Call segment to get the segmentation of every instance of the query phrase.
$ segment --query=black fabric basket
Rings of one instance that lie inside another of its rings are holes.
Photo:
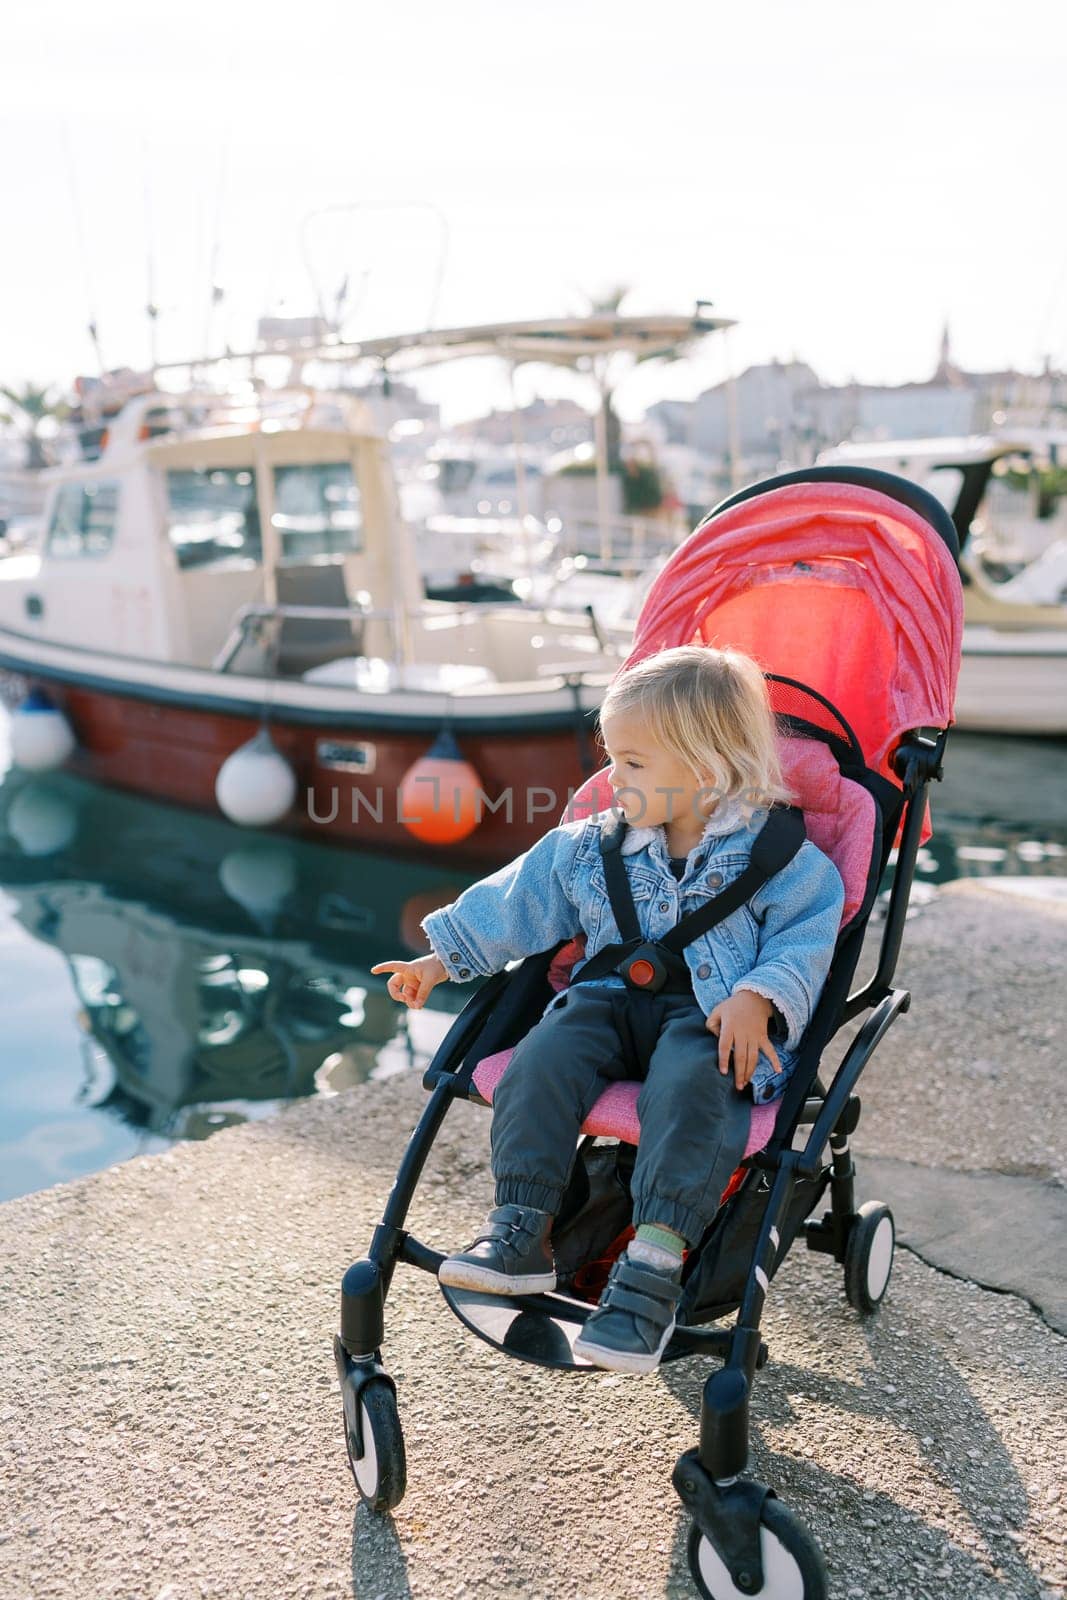
[[[600,1260],[633,1220],[630,1184],[636,1152],[635,1147],[609,1140],[600,1141],[586,1138],[579,1146],[561,1208],[554,1224],[551,1239],[559,1287],[564,1293],[575,1292],[575,1275],[583,1268]]]
[[[771,1190],[771,1176],[758,1168],[750,1171],[738,1192],[723,1205],[687,1266],[678,1322],[691,1325],[713,1321],[732,1313],[740,1305]],[[794,1176],[794,1185],[784,1220],[779,1228],[780,1242],[769,1274],[772,1278],[804,1223],[817,1206],[830,1180],[830,1167],[825,1167],[814,1177]]]

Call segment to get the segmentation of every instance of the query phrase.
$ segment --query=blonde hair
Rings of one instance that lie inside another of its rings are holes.
[[[697,777],[706,780],[720,800],[739,801],[747,812],[794,798],[784,781],[777,750],[775,721],[762,671],[753,659],[739,651],[701,646],[685,646],[660,651],[619,674],[607,689],[600,716],[637,711],[650,726],[658,743],[686,764]]]

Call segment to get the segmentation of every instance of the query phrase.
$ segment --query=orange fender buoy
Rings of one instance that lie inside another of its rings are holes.
[[[452,734],[442,730],[428,752],[417,760],[404,775],[399,786],[399,819],[413,836],[426,844],[447,844],[457,842],[468,836],[480,823],[483,794],[479,773],[463,756]]]

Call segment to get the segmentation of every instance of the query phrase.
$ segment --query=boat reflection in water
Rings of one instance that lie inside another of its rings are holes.
[[[0,788],[0,900],[6,901],[7,919],[62,956],[69,978],[69,997],[32,991],[40,956],[17,933],[7,975],[24,966],[29,1005],[21,1034],[16,1005],[14,1051],[0,1075],[0,1099],[17,1078],[17,1114],[35,1094],[14,1054],[31,1063],[43,1012],[75,1015],[81,1035],[66,1027],[65,1069],[81,1114],[106,1112],[145,1135],[134,1148],[158,1148],[175,1138],[196,1138],[273,1109],[279,1100],[330,1092],[413,1063],[433,1046],[468,993],[446,986],[434,992],[434,1009],[413,1017],[394,1005],[368,967],[394,952],[426,949],[417,925],[431,908],[452,900],[469,879],[443,869],[245,832],[223,821],[101,789],[62,775],[32,780],[13,773]],[[131,1150],[100,1153],[98,1133],[71,1128],[65,1114],[53,1123],[60,1145],[52,1169],[14,1191],[96,1168]],[[22,1159],[18,1114],[11,1116],[0,1153]],[[40,1125],[30,1141],[47,1167]],[[41,1100],[54,1115],[56,1092],[41,1088]]]

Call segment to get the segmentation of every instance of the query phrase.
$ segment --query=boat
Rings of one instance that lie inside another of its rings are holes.
[[[226,356],[231,388],[134,393],[109,422],[97,455],[50,470],[41,548],[0,562],[0,670],[7,673],[15,761],[32,767],[60,763],[95,781],[199,809],[221,809],[232,820],[379,850],[449,850],[469,862],[498,864],[532,844],[600,761],[592,730],[595,711],[629,643],[627,630],[605,631],[593,610],[427,598],[413,532],[400,515],[388,446],[368,404],[349,390],[306,387],[272,391],[256,381],[255,352]],[[513,361],[595,362],[616,353],[667,354],[728,324],[699,305],[694,316],[583,318],[431,331],[361,344],[301,346],[289,363],[362,360],[391,370],[488,353]],[[243,360],[250,376],[234,385]]]
[[[415,849],[448,841],[448,827],[414,827],[442,809],[434,792],[417,812],[400,803],[404,779],[447,732],[454,766],[464,761],[483,798],[476,824],[455,842],[471,860],[503,860],[533,841],[597,762],[590,722],[619,655],[588,616],[510,604],[493,607],[426,599],[409,531],[398,517],[386,446],[359,403],[342,397],[325,408],[312,396],[156,396],[138,396],[114,419],[100,457],[51,472],[41,548],[0,562],[0,667],[14,676],[9,701],[36,689],[66,722],[75,741],[67,766],[96,781],[211,811],[223,763],[268,729],[271,750],[290,769],[294,803],[269,822],[282,828],[380,848]]]
[[[990,517],[991,490],[999,465],[1014,458],[1039,459],[1056,438],[1030,431],[1014,435],[984,435],[846,444],[819,454],[817,465],[873,467],[896,472],[931,490],[950,509],[960,542],[960,568],[964,586],[963,656],[955,709],[957,727],[967,731],[1052,736],[1067,736],[1067,542],[1046,536],[1044,548],[1035,546],[1040,534],[1029,519],[1014,544],[995,538]],[[998,580],[993,574],[1006,556],[1023,550],[1029,555],[1012,575]]]

